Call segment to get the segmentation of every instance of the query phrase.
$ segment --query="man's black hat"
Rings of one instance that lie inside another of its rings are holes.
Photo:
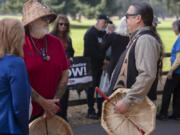
[[[107,21],[108,23],[110,21],[109,16],[102,14],[98,16],[98,19],[103,19]]]

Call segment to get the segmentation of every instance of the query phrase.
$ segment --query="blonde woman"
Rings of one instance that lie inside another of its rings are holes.
[[[6,135],[6,134],[10,135],[14,134],[23,135],[29,135],[28,124],[29,111],[30,95],[31,91],[27,73],[25,65],[23,59],[20,57],[23,57],[23,51],[22,47],[24,42],[24,29],[20,21],[19,21],[15,19],[9,19],[8,18],[0,20],[0,122],[1,120],[0,128],[0,134]]]

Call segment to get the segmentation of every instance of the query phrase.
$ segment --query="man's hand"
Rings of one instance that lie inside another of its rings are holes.
[[[45,118],[51,118],[52,117],[58,112],[59,108],[59,107],[56,103],[60,102],[59,101],[59,99],[45,99],[42,105],[43,108],[45,112],[43,116]]]
[[[73,57],[70,57],[69,60],[69,62],[73,62]]]
[[[170,70],[167,75],[167,77],[169,80],[172,79],[173,71]]]
[[[59,107],[56,103],[60,102],[58,101],[60,100],[56,98],[52,99],[46,99],[40,95],[32,88],[32,94],[31,92],[32,101],[33,101],[39,104],[43,109],[45,113],[44,113],[43,117],[46,118],[50,118],[55,115],[58,111]]]
[[[118,101],[114,108],[114,109],[116,113],[125,114],[127,111],[128,113],[128,108],[126,104],[122,102],[124,101],[121,100],[119,101]]]

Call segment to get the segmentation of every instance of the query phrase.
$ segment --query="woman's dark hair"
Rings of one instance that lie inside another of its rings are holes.
[[[59,20],[64,20],[65,22],[66,24],[67,22],[67,28],[65,32],[63,33],[63,37],[66,41],[67,40],[69,39],[70,27],[70,23],[68,19],[65,15],[58,15],[54,23],[54,25],[53,29],[51,33],[55,35],[58,35],[59,31],[58,27],[59,23]]]
[[[176,26],[179,34],[180,32],[180,20],[177,20],[173,22],[173,26]]]
[[[135,2],[131,4],[131,5],[135,7],[135,14],[140,14],[144,23],[145,26],[151,26],[152,25],[153,17],[153,11],[152,7],[148,4],[144,2]]]

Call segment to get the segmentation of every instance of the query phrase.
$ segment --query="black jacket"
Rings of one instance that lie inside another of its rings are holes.
[[[91,59],[92,68],[94,69],[98,69],[102,67],[104,58],[105,56],[105,51],[104,40],[106,33],[105,31],[99,31],[93,26],[89,28],[84,37],[84,56],[86,57],[90,57]]]
[[[68,59],[72,57],[74,57],[74,50],[72,46],[72,41],[70,37],[69,36],[68,42],[68,46],[65,52],[66,52],[66,55]],[[59,37],[57,35],[51,32],[50,34],[55,35],[53,36]]]
[[[105,48],[107,48],[111,46],[111,53],[110,62],[108,70],[109,75],[111,76],[112,73],[116,65],[119,58],[122,53],[126,48],[127,45],[129,41],[129,37],[123,36],[115,33],[111,33],[111,34],[107,36],[105,43]]]

